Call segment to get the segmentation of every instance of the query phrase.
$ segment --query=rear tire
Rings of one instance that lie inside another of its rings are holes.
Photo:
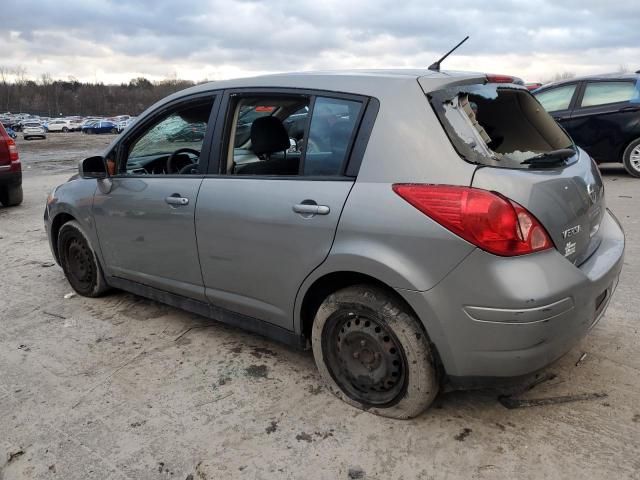
[[[66,127],[63,127],[62,130],[63,133],[68,133],[69,131],[70,130]]]
[[[640,177],[640,137],[630,143],[625,150],[623,156],[623,163],[625,168],[629,174],[635,177]]]
[[[23,202],[23,190],[21,184],[16,186],[7,186],[3,188],[0,188],[0,202],[6,207],[13,206],[17,206]]]
[[[104,278],[103,272],[96,255],[80,226],[76,221],[69,221],[60,228],[57,241],[58,256],[65,275],[71,286],[78,294],[88,297],[97,297],[105,293],[109,288]]]
[[[358,285],[345,288],[332,294],[324,300],[317,312],[312,329],[312,344],[315,361],[319,371],[331,392],[352,406],[388,418],[407,419],[419,415],[432,403],[439,389],[439,384],[431,344],[419,321],[402,302],[381,288],[365,285]]]

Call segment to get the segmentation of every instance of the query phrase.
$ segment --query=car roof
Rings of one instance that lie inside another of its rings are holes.
[[[541,91],[544,89],[587,80],[640,80],[640,75],[638,72],[634,73],[621,73],[611,73],[597,74],[575,77],[545,84],[538,90]]]
[[[388,91],[393,84],[397,87],[401,84],[413,83],[417,87],[417,80],[432,85],[435,89],[439,86],[462,80],[476,78],[484,78],[486,74],[474,72],[444,71],[432,71],[426,69],[375,69],[295,72],[274,74],[204,83],[176,93],[167,98],[167,102],[189,94],[195,94],[219,89],[259,87],[264,88],[292,88],[322,90],[376,96]]]

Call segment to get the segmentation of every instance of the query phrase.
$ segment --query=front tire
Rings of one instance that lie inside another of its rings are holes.
[[[4,188],[0,188],[0,202],[6,207],[12,206],[16,206],[22,203],[23,199],[23,190],[21,185],[16,185],[12,186],[7,186]]]
[[[436,367],[430,342],[419,321],[402,302],[382,289],[365,285],[346,287],[332,294],[324,300],[317,312],[312,329],[312,344],[315,361],[321,375],[332,393],[351,405],[385,417],[404,419],[415,417],[421,413],[433,402],[439,387]]]
[[[623,163],[625,168],[629,174],[635,177],[640,177],[640,138],[630,143],[625,150],[623,156]]]
[[[74,290],[80,295],[90,297],[97,297],[106,292],[109,288],[104,278],[103,272],[96,255],[80,226],[76,221],[69,221],[61,227],[58,235],[57,244],[59,260],[67,279]]]

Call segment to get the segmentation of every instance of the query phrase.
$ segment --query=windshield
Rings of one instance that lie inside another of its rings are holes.
[[[464,159],[472,163],[507,168],[531,168],[567,162],[575,148],[571,139],[526,89],[512,85],[494,84],[490,83],[458,86],[434,92],[429,95],[431,103],[455,148]]]

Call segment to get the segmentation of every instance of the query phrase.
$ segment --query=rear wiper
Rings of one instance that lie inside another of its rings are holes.
[[[542,153],[529,158],[521,162],[521,164],[530,165],[538,165],[549,166],[562,163],[563,161],[572,156],[577,152],[572,148],[564,148],[560,149]]]

